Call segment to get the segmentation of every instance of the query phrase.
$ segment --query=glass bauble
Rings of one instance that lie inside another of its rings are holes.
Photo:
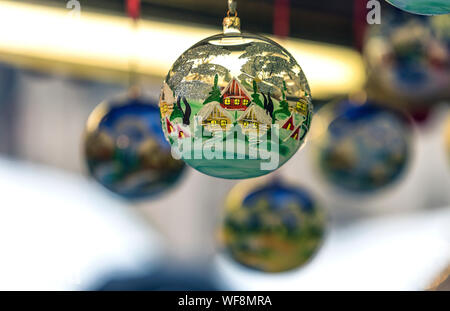
[[[170,70],[163,85],[160,101],[162,127],[167,139],[186,163],[203,173],[213,176],[231,179],[240,179],[261,176],[275,170],[291,158],[304,142],[310,126],[313,111],[309,86],[301,68],[291,54],[272,40],[255,35],[232,33],[213,36],[198,43],[181,55]]]
[[[130,199],[147,198],[161,193],[172,187],[180,177],[185,167],[183,162],[172,158],[170,146],[166,141],[160,127],[159,110],[157,104],[145,98],[130,96],[116,99],[100,104],[91,114],[88,120],[84,142],[85,158],[90,175],[101,184],[115,193]]]
[[[428,17],[408,14],[395,9],[395,11],[385,13],[381,24],[371,28],[368,34],[364,51],[364,56],[369,72],[371,95],[382,101],[389,101],[396,105],[402,104],[409,109],[419,106],[429,106],[442,100],[450,98],[450,36],[449,27],[450,18],[444,16]]]
[[[226,209],[220,235],[225,251],[237,262],[249,268],[265,272],[282,272],[301,267],[310,260],[320,247],[324,239],[326,228],[326,221],[324,212],[310,194],[302,188],[277,180],[262,183],[253,181],[241,182],[232,189],[226,201]]]
[[[322,109],[319,115],[321,120],[327,127],[324,133],[318,137],[314,145],[317,149],[317,159],[320,170],[329,182],[341,189],[354,192],[370,192],[391,185],[401,177],[406,170],[412,153],[412,126],[408,117],[396,110],[380,106],[374,102],[368,101],[363,103],[349,100],[343,100]]]
[[[417,14],[430,15],[435,15],[446,14],[450,13],[450,2],[447,0],[385,0],[395,6],[405,11]]]

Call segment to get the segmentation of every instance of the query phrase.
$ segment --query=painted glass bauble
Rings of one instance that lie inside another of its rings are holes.
[[[183,162],[172,158],[170,146],[166,141],[160,127],[159,107],[153,102],[141,97],[124,97],[100,104],[91,114],[87,123],[84,145],[85,158],[90,175],[108,189],[119,195],[130,199],[147,198],[161,193],[173,186],[180,177],[185,167]]]
[[[241,182],[232,189],[226,201],[226,206],[223,223],[221,228],[220,235],[224,249],[235,261],[249,268],[265,272],[282,272],[301,267],[310,260],[320,247],[324,239],[326,228],[326,220],[324,212],[318,205],[314,198],[305,190],[297,186],[293,186],[278,180],[262,183],[254,181]]]
[[[385,0],[389,3],[405,11],[417,14],[428,15],[435,15],[446,14],[450,13],[450,2],[447,0]]]
[[[263,37],[234,32],[210,37],[198,43],[181,55],[170,70],[163,85],[160,101],[162,127],[169,142],[183,160],[198,171],[212,176],[231,179],[240,179],[261,176],[275,170],[291,158],[304,142],[310,127],[312,115],[312,106],[309,86],[301,68],[291,54],[275,42]]]
[[[399,179],[406,170],[411,157],[412,147],[412,126],[408,117],[396,110],[380,106],[373,102],[368,101],[364,103],[348,100],[343,100],[324,108],[319,117],[327,127],[323,134],[319,136],[314,145],[317,149],[316,157],[321,171],[328,181],[341,189],[354,192],[367,192],[374,191],[392,184]]]
[[[392,12],[385,12],[381,25],[372,28],[368,33],[364,51],[364,56],[369,72],[370,86],[375,89],[369,95],[383,101],[389,100],[396,105],[402,104],[406,107],[411,108],[437,103],[441,100],[450,98],[450,38],[450,18],[443,16],[430,17],[408,14],[397,9]]]

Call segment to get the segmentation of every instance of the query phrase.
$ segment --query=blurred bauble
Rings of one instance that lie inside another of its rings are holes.
[[[137,273],[126,275],[119,273],[115,276],[111,276],[106,282],[93,290],[108,291],[215,291],[220,290],[220,286],[208,272],[203,271],[199,271],[195,268],[190,268],[167,265],[158,266],[143,273]]]
[[[372,26],[368,33],[364,50],[364,56],[369,72],[368,92],[372,98],[398,106],[402,105],[410,109],[421,106],[430,106],[443,100],[450,98],[450,20],[449,16],[428,17],[410,14],[394,9],[393,11],[384,13],[381,25]]]
[[[161,193],[174,186],[184,170],[185,166],[183,162],[172,158],[170,146],[166,141],[160,127],[158,106],[153,102],[141,97],[129,96],[102,103],[92,112],[88,120],[84,142],[85,158],[90,175],[109,190],[126,198],[132,199],[147,198]]]
[[[17,70],[10,66],[5,65],[0,62],[0,109],[6,105],[11,104],[12,97],[17,87],[17,83],[18,77]],[[6,113],[2,112],[3,116]],[[1,115],[0,118],[1,120]]]
[[[371,101],[362,102],[349,100],[341,100],[322,109],[319,114],[320,123],[324,124],[323,132],[315,142],[317,162],[322,173],[329,182],[341,189],[354,192],[370,192],[390,185],[399,180],[407,168],[412,152],[412,126],[409,118],[399,111],[379,105]]]
[[[433,291],[450,291],[450,263],[438,276],[433,282],[429,288],[428,289],[428,290]]]
[[[250,178],[267,174],[281,166],[293,156],[304,142],[309,129],[312,116],[312,106],[309,86],[301,68],[289,52],[275,42],[263,37],[233,32],[212,36],[198,43],[181,55],[170,70],[165,80],[160,97],[161,119],[164,132],[169,142],[180,151],[185,162],[202,173],[217,177],[232,179]],[[279,128],[279,134],[275,127]]]
[[[450,2],[447,0],[385,0],[389,3],[405,11],[417,14],[428,15],[435,15],[446,14],[450,13]]]
[[[326,220],[323,211],[312,196],[302,188],[284,183],[278,180],[263,183],[252,180],[240,183],[233,188],[226,201],[226,209],[220,235],[225,251],[237,262],[249,268],[265,272],[283,272],[301,267],[311,259],[323,242],[326,228]]]

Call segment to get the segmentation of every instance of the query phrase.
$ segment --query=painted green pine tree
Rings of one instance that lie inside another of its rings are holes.
[[[253,92],[254,92],[251,96],[253,100],[254,103],[262,108],[264,108],[264,106],[262,102],[261,103],[260,95],[258,93],[258,88],[257,84],[255,80],[253,80]]]
[[[221,92],[218,86],[218,76],[216,73],[214,80],[214,84],[210,93],[209,94],[208,98],[204,101],[204,105],[208,103],[216,101],[217,102],[221,102]]]
[[[280,108],[274,112],[274,115],[275,119],[279,119],[278,116],[280,115],[284,115],[284,117],[281,117],[280,120],[285,118],[289,116],[290,114],[288,101],[286,100],[286,96],[285,91],[286,93],[287,89],[285,82],[283,80],[282,99],[279,103],[280,107]]]
[[[177,104],[174,104],[173,109],[173,111],[171,115],[170,116],[170,121],[172,121],[177,118],[183,118],[183,113],[180,108],[179,108]]]

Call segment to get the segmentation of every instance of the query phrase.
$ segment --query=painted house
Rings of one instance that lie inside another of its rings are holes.
[[[200,110],[197,115],[200,120],[200,124],[207,130],[211,132],[218,131],[226,131],[230,129],[233,124],[233,116],[229,112],[225,110],[219,102],[212,102],[203,106]]]
[[[166,128],[167,132],[169,135],[173,133],[174,132],[174,128],[172,123],[168,120],[170,119],[166,117]]]
[[[178,124],[177,126],[178,138],[181,139],[190,137],[189,130],[186,128],[185,128]]]
[[[164,83],[161,91],[159,103],[160,110],[161,114],[163,117],[167,117],[171,115],[174,109],[174,105],[175,99],[172,91],[168,85],[167,83]]]
[[[299,140],[300,138],[300,132],[301,126],[298,126],[295,130],[291,135],[290,138],[292,138],[296,140]]]
[[[294,130],[295,126],[293,120],[293,116],[291,115],[283,125],[282,128],[286,130],[290,130],[288,131]]]
[[[221,95],[222,101],[221,106],[226,109],[231,110],[239,110],[243,111],[247,109],[247,108],[251,102],[251,96],[246,90],[239,82],[235,77],[229,83],[222,91]]]
[[[308,115],[309,111],[309,101],[305,98],[300,98],[294,105],[290,105],[290,110],[293,112],[298,113],[306,117]]]
[[[251,104],[247,110],[239,117],[237,121],[241,128],[244,133],[252,132],[262,132],[267,130],[271,126],[272,122],[272,117],[268,116],[265,110],[255,104]]]

